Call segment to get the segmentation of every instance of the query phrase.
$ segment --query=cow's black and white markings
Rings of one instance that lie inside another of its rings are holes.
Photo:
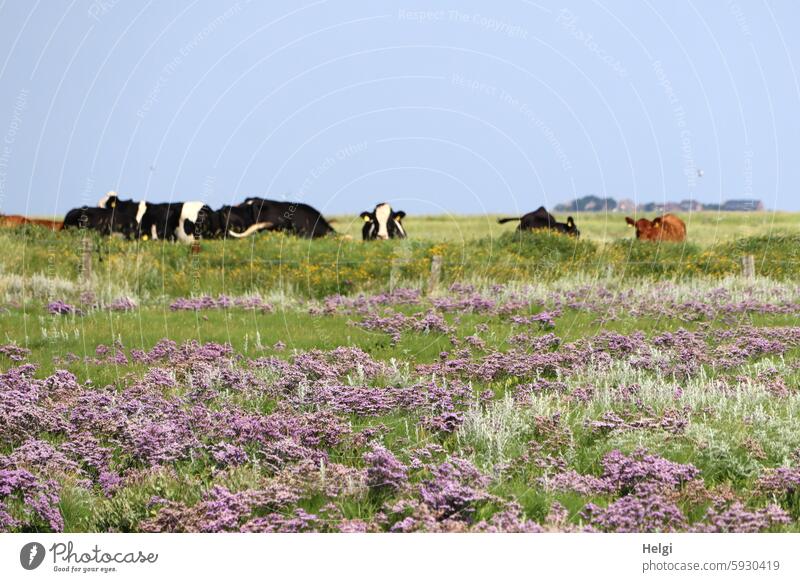
[[[364,222],[362,229],[362,236],[363,240],[387,240],[391,238],[406,238],[407,234],[401,220],[407,215],[404,211],[394,211],[388,203],[379,203],[372,212],[362,212],[360,216]]]
[[[76,228],[96,231],[103,235],[107,236],[113,234],[114,218],[114,212],[110,209],[84,206],[70,210],[65,216],[64,220],[63,229],[69,229]]]
[[[145,209],[144,203],[138,202],[131,200],[120,200],[116,193],[112,191],[106,194],[98,203],[99,208],[111,211],[111,219],[110,228],[112,234],[118,233],[123,235],[127,238],[136,237],[141,219]]]
[[[273,224],[267,221],[257,222],[257,210],[254,205],[248,204],[240,206],[224,206],[217,210],[218,218],[223,236],[229,236],[237,238],[244,238],[258,231],[271,228]]]
[[[144,201],[122,200],[114,192],[110,192],[99,201],[98,207],[112,212],[111,229],[144,239],[180,241],[186,243],[199,239],[218,238],[228,236],[243,238],[261,230],[272,227],[272,223],[266,221],[258,222],[254,221],[255,208],[249,205],[245,208],[233,207],[224,207],[216,212],[202,202],[148,203]]]
[[[331,234],[336,232],[320,213],[308,204],[297,202],[278,201],[254,197],[246,199],[240,206],[252,205],[255,209],[255,222],[266,222],[272,224],[267,229],[291,233],[306,238],[317,238]]]
[[[504,218],[498,219],[498,223],[502,224],[507,222],[516,221],[520,221],[517,230],[523,231],[525,230],[546,229],[550,229],[565,234],[578,237],[580,236],[580,232],[577,228],[572,217],[568,217],[566,223],[560,223],[542,206],[536,210],[519,217]]]

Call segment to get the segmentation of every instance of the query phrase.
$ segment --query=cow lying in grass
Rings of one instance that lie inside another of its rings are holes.
[[[112,232],[121,232],[127,236],[131,235],[145,239],[177,240],[186,243],[199,239],[223,238],[229,236],[236,238],[242,238],[260,230],[270,228],[273,224],[269,222],[256,222],[252,217],[252,208],[246,217],[232,216],[231,207],[224,207],[217,212],[201,202],[149,203],[143,201],[121,200],[115,193],[111,192],[98,202],[100,208],[113,211]]]
[[[640,240],[657,241],[684,241],[686,238],[686,227],[684,222],[679,218],[672,214],[666,214],[651,221],[644,218],[635,221],[629,217],[625,219],[628,225],[636,229],[636,238]]]
[[[502,224],[513,221],[520,221],[517,230],[522,231],[541,229],[550,229],[563,234],[578,237],[580,236],[580,232],[577,228],[572,217],[568,217],[566,223],[559,223],[543,206],[534,211],[526,214],[521,217],[504,218],[498,219],[498,223]]]
[[[246,198],[244,202],[238,205],[241,209],[251,205],[255,212],[253,220],[260,222],[267,222],[271,224],[269,230],[281,231],[297,235],[304,238],[319,238],[336,232],[318,210],[305,203],[270,200],[256,197]]]

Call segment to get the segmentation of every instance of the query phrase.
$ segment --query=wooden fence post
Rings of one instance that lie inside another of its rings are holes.
[[[431,262],[431,269],[428,284],[428,289],[429,293],[435,291],[438,287],[441,279],[442,269],[442,257],[439,255],[433,255]]]
[[[92,277],[92,256],[93,248],[92,239],[84,237],[81,242],[81,255],[80,276],[86,283]]]
[[[755,263],[753,255],[744,255],[741,260],[742,264],[742,272],[743,276],[747,279],[755,279]]]
[[[400,275],[400,268],[406,261],[397,257],[392,257],[390,267],[389,292],[393,291],[399,279]]]

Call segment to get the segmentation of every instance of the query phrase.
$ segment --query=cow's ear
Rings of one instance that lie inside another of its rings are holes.
[[[111,205],[110,203],[111,208],[115,208],[116,206],[116,200],[115,200],[111,202]]]
[[[570,227],[574,227],[575,226],[573,218],[574,217],[568,216],[566,224]]]
[[[657,218],[655,218],[652,222],[652,226],[655,228],[660,228],[661,226],[661,218],[659,217]]]
[[[633,227],[635,223],[633,219],[629,217],[626,217],[625,219],[628,226]]]
[[[365,211],[360,214],[361,219],[365,222],[369,222],[372,218],[371,213]]]
[[[396,212],[395,213],[395,219],[399,221],[401,221],[404,217],[405,219],[406,213],[403,211],[398,211]]]

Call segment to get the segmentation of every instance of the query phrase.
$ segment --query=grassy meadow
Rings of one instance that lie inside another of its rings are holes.
[[[800,213],[780,212],[718,212],[704,211],[689,213],[675,213],[687,224],[688,242],[704,247],[742,237],[761,236],[772,232],[789,233],[800,233]],[[411,237],[423,241],[456,243],[485,238],[497,238],[515,228],[515,223],[497,224],[497,218],[519,216],[513,213],[499,215],[458,215],[410,216],[404,222]],[[584,212],[572,214],[583,237],[598,243],[610,243],[633,237],[633,231],[625,221],[625,213]],[[336,230],[359,239],[362,223],[358,216],[332,216]],[[565,222],[567,213],[555,213],[557,220]],[[642,216],[652,219],[656,214]]]
[[[689,236],[685,243],[639,244],[620,215],[585,214],[577,221],[583,235],[578,239],[547,233],[516,233],[513,224],[498,225],[495,217],[410,217],[406,221],[410,239],[382,244],[366,244],[361,241],[358,217],[339,217],[335,225],[343,235],[314,241],[299,239],[277,233],[263,233],[246,240],[202,241],[196,255],[187,246],[151,241],[129,241],[88,236],[93,246],[91,273],[84,272],[84,235],[76,232],[53,233],[35,227],[0,230],[0,244],[4,250],[0,274],[0,294],[15,298],[74,296],[82,289],[90,288],[96,295],[109,299],[126,295],[150,302],[164,297],[255,293],[318,298],[337,293],[373,292],[399,285],[423,288],[430,283],[432,257],[440,257],[442,284],[467,281],[482,284],[552,280],[579,275],[592,279],[631,277],[676,279],[700,276],[722,277],[741,273],[741,256],[754,255],[756,274],[777,279],[791,278],[800,264],[800,216],[788,213],[696,213],[686,216]]]
[[[548,233],[518,235],[488,217],[409,217],[410,240],[367,244],[357,239],[360,223],[340,216],[336,229],[352,236],[309,241],[269,233],[244,241],[201,241],[199,254],[182,245],[92,238],[91,272],[83,271],[85,241],[79,233],[52,233],[34,228],[0,233],[0,478],[7,493],[0,496],[0,531],[800,531],[800,502],[793,484],[800,478],[800,284],[800,216],[788,214],[704,214],[687,217],[690,240],[685,244],[637,244],[620,216],[580,216],[581,240]],[[755,255],[756,277],[742,278],[740,256]],[[441,279],[430,281],[432,257],[442,257]]]

